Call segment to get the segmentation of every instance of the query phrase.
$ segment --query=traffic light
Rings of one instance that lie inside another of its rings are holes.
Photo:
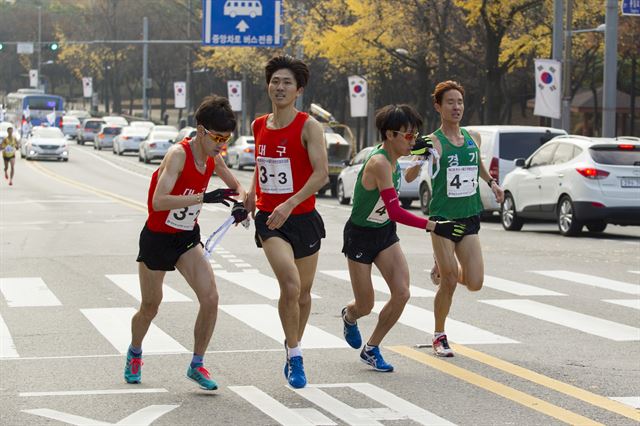
[[[50,47],[49,45],[51,51],[55,51],[58,50],[59,46],[60,45],[56,42],[54,42],[50,44]]]
[[[4,47],[3,43],[0,42],[0,51],[2,51]]]

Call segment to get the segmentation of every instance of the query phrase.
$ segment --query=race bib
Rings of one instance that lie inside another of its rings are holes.
[[[279,194],[293,193],[293,182],[290,159],[288,158],[281,158],[257,157],[258,179],[262,193]]]
[[[185,231],[194,230],[196,220],[202,207],[202,204],[198,204],[185,207],[171,210],[168,215],[165,224],[173,228]]]
[[[447,193],[448,197],[453,198],[466,197],[475,194],[478,184],[477,175],[478,177],[478,166],[451,166],[447,168]]]
[[[6,154],[7,153],[10,154],[14,152],[15,150],[13,146],[11,145],[7,145],[4,150]]]
[[[389,220],[389,218],[386,207],[384,203],[384,200],[380,197],[378,201],[371,212],[367,218],[367,221],[380,224],[384,223]]]

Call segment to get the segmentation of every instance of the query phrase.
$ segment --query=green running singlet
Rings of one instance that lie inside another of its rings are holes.
[[[375,155],[384,155],[386,159],[390,162],[389,155],[382,147],[382,145],[378,145],[372,151],[367,158],[360,171],[357,178],[354,190],[353,203],[350,219],[353,224],[363,227],[380,228],[388,224],[390,221],[387,211],[378,189],[368,190],[363,187],[361,181],[364,170],[369,160]],[[392,179],[394,187],[398,192],[400,185],[401,169],[396,161],[396,167],[392,175]]]
[[[478,215],[482,210],[479,188],[480,150],[474,141],[465,128],[461,128],[461,132],[464,137],[464,144],[459,147],[452,144],[439,128],[435,133],[441,143],[442,151],[439,161],[439,169],[437,175],[431,179],[433,193],[429,208],[429,215],[443,217],[447,219],[460,219]]]

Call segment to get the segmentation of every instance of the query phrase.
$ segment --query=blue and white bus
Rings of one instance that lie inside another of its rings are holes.
[[[42,90],[36,89],[20,89],[16,92],[9,93],[6,97],[6,116],[5,120],[13,123],[17,130],[22,129],[24,124],[28,121],[31,127],[42,125],[49,126],[50,124],[47,116],[53,113],[55,114],[53,126],[62,127],[62,117],[64,110],[64,99],[58,95],[45,94]]]

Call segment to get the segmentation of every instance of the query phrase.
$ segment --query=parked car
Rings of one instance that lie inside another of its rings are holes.
[[[353,196],[357,177],[366,160],[374,147],[366,147],[356,154],[352,161],[340,173],[337,180],[337,197],[340,204],[349,204]],[[418,184],[417,179],[410,183],[404,178],[404,172],[411,163],[411,156],[405,156],[397,160],[402,172],[399,194],[400,204],[405,208],[409,208],[413,200],[418,199]]]
[[[151,131],[155,125],[152,121],[131,121],[128,126],[135,127],[142,127],[147,129]]]
[[[62,130],[64,135],[71,139],[75,139],[81,126],[80,121],[77,117],[69,115],[62,116]]]
[[[169,125],[154,125],[152,129],[153,131],[164,132],[173,132],[177,134],[179,132],[178,130],[175,126]]]
[[[481,139],[481,144],[480,148],[482,161],[492,177],[502,184],[506,175],[515,168],[513,160],[517,158],[526,158],[542,145],[556,136],[566,134],[565,130],[553,128],[533,126],[489,125],[464,127],[468,130],[478,132]],[[500,206],[495,200],[495,196],[487,185],[480,184],[480,194],[485,216],[491,215],[500,210]]]
[[[92,141],[93,143],[95,135],[99,132],[101,126],[106,123],[101,119],[90,118],[85,120],[82,124],[79,130],[77,138],[77,143],[83,146],[86,141]]]
[[[105,123],[117,125],[121,127],[125,127],[129,125],[128,121],[123,117],[119,116],[103,116],[102,119]]]
[[[69,116],[73,116],[77,118],[81,121],[91,117],[90,113],[88,111],[82,110],[69,110],[64,114]]]
[[[224,162],[231,168],[235,167],[240,170],[247,166],[255,166],[255,141],[253,136],[240,136],[229,144],[227,150],[227,155]]]
[[[68,161],[69,155],[66,137],[60,129],[56,127],[51,127],[35,126],[32,130],[29,136],[21,148],[21,155],[28,160],[39,159],[47,159],[45,158]]]
[[[177,134],[177,132],[167,132],[152,130],[147,138],[140,143],[139,150],[139,161],[147,163],[154,159],[163,159],[168,150],[172,145]]]
[[[108,148],[113,146],[113,141],[115,137],[121,133],[123,127],[116,125],[107,123],[102,125],[98,133],[94,137],[94,149],[101,150],[104,148]]]
[[[176,143],[181,141],[186,137],[191,138],[195,137],[195,136],[197,132],[196,128],[188,126],[185,127],[181,129],[180,129],[175,139]]]
[[[126,152],[138,152],[140,144],[149,135],[150,131],[148,128],[139,126],[128,126],[121,129],[123,130],[114,139],[112,149],[114,154],[122,155]]]
[[[515,160],[516,169],[507,175],[503,183],[505,197],[501,211],[501,219],[504,230],[519,231],[527,220],[547,220],[556,221],[562,235],[569,236],[578,234],[585,225],[592,232],[603,232],[608,223],[622,225],[640,225],[640,138],[597,138],[570,135],[557,137],[538,149],[527,160],[520,158]]]

